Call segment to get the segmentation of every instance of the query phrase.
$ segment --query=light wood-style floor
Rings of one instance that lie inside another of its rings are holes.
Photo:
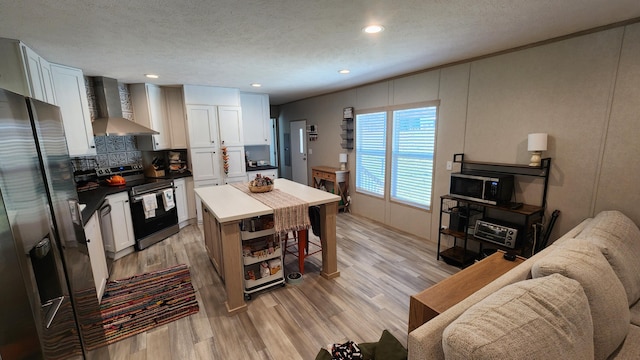
[[[321,262],[320,253],[306,259],[304,281],[296,285],[277,286],[267,291],[256,293],[248,303],[248,312],[228,317],[224,304],[225,296],[224,287],[208,258],[204,249],[202,229],[194,225],[186,227],[177,234],[143,251],[134,253],[115,262],[110,279],[119,279],[181,263],[188,264],[200,307],[199,313],[118,342],[107,347],[109,359],[146,359],[150,360],[173,359],[314,359],[319,349],[331,343],[377,341],[383,329],[387,329],[406,346],[409,297],[459,270],[436,259],[435,244],[385,228],[379,224],[350,214],[340,213],[337,220],[338,269],[342,276],[332,280],[327,280],[319,276]],[[297,271],[297,259],[289,254],[285,261],[285,271]],[[97,358],[106,358],[104,349]]]

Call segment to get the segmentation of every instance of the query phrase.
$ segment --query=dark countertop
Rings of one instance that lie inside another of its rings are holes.
[[[258,166],[252,167],[248,166],[246,167],[246,171],[260,171],[267,170],[278,169],[278,167],[276,166],[269,165],[266,165],[262,166]]]
[[[87,224],[86,223],[91,217],[100,207],[104,201],[105,197],[109,195],[121,192],[125,192],[129,190],[125,184],[121,186],[101,186],[96,189],[87,191],[79,192],[78,195],[79,202],[86,205],[86,208],[82,210],[82,215],[83,225]]]
[[[93,190],[78,192],[79,203],[86,205],[86,208],[82,210],[82,214],[83,226],[102,205],[106,196],[122,192],[128,191],[130,186],[126,185],[120,186],[101,186]],[[192,175],[189,171],[181,174],[171,174],[160,178],[167,179],[175,179],[187,177],[191,177]]]

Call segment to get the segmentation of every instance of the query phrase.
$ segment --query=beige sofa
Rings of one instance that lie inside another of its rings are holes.
[[[627,217],[619,211],[604,211],[584,221],[548,247],[467,298],[410,333],[408,339],[409,359],[557,359],[640,359],[640,229]]]

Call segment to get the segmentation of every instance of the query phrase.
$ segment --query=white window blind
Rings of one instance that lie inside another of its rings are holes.
[[[433,156],[435,145],[436,113],[437,107],[432,107],[406,109],[393,111],[393,122],[391,174],[391,199],[429,209],[431,204],[433,161]]]
[[[356,191],[363,192],[379,196],[384,196],[385,186],[386,131],[387,117],[387,112],[376,112],[356,115]]]

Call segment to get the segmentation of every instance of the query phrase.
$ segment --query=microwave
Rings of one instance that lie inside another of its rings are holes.
[[[514,175],[509,175],[484,172],[460,172],[451,174],[450,185],[450,195],[459,198],[488,204],[497,205],[510,202],[514,188]]]

